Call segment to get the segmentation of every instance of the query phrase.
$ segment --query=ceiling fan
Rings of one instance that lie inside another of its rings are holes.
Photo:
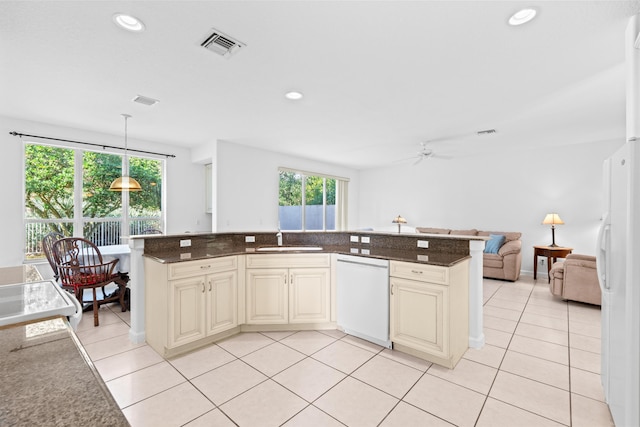
[[[436,154],[432,148],[427,147],[427,142],[423,142],[419,144],[421,145],[421,149],[417,152],[415,156],[405,159],[399,161],[405,161],[409,160],[416,159],[413,164],[414,166],[426,159],[430,159],[435,158],[439,159],[448,160],[452,157]]]

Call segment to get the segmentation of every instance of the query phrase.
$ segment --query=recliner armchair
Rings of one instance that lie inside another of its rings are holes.
[[[551,293],[564,299],[597,305],[601,305],[601,290],[599,284],[596,268],[596,258],[592,256],[576,254],[569,254],[565,260],[554,263],[550,272],[550,282],[549,284]]]

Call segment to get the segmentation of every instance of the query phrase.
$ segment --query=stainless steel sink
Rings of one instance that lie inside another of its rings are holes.
[[[300,251],[319,251],[323,249],[322,247],[314,246],[270,246],[266,247],[260,247],[256,249],[257,251],[272,252]]]

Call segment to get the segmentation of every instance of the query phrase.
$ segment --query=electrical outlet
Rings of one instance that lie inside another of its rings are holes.
[[[361,243],[365,244],[369,244],[370,242],[370,237],[366,236],[362,236],[364,237],[361,237]]]
[[[358,243],[359,241],[359,237],[357,236],[352,236],[354,235],[350,236],[350,242]]]
[[[191,245],[191,239],[182,239],[184,240],[180,240],[180,247],[190,247]]]
[[[545,261],[547,261],[543,258],[542,257],[539,261],[540,265],[544,265],[543,266],[545,265]]]
[[[424,240],[418,240],[417,243],[417,247],[422,248],[428,248],[429,246],[429,242]]]
[[[245,243],[254,243],[255,241],[255,236],[245,236]]]

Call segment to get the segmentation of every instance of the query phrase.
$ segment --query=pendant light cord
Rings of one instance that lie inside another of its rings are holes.
[[[120,114],[124,117],[125,127],[124,131],[125,133],[125,148],[124,157],[125,163],[127,170],[129,169],[128,156],[127,152],[128,132],[128,128],[127,123],[128,125],[128,120],[131,116],[132,115],[122,113],[124,114]]]

